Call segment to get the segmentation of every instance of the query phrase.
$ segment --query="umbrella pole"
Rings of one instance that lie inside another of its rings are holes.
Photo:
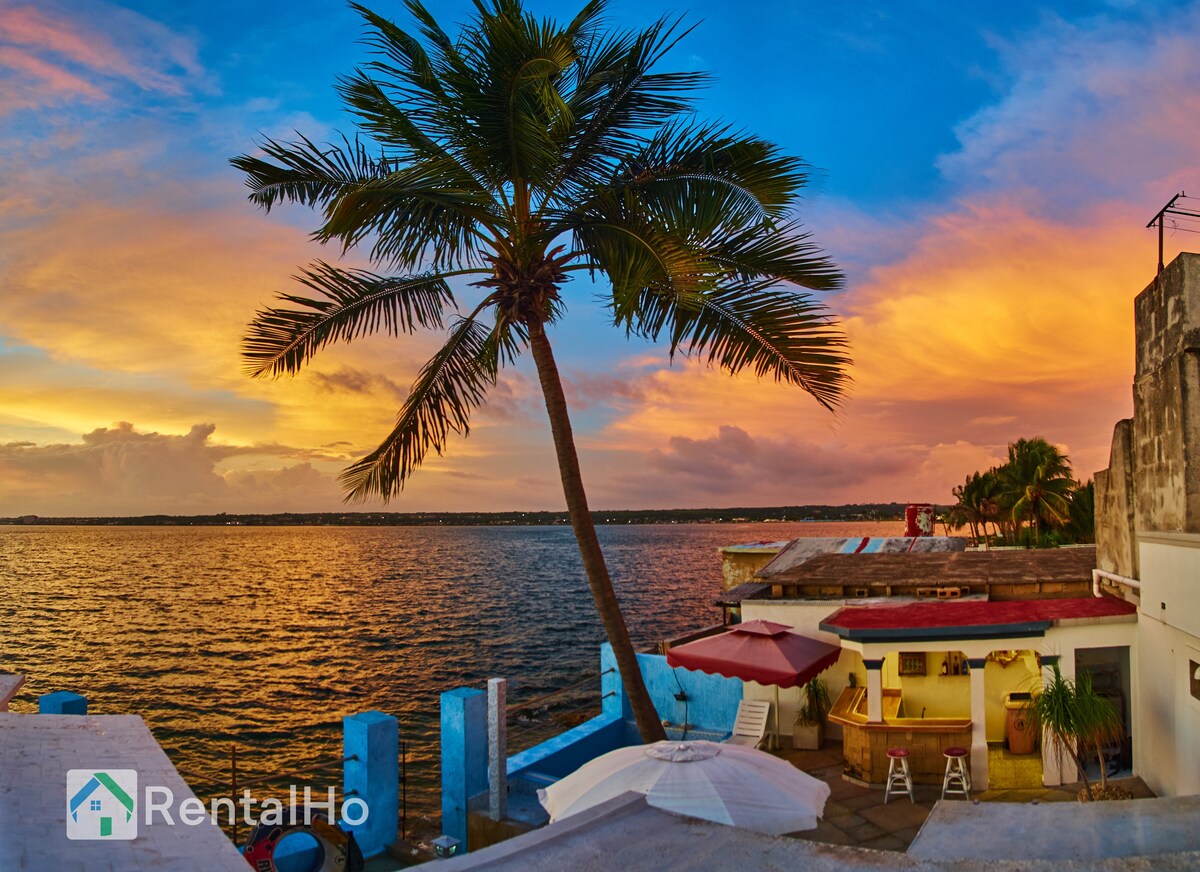
[[[780,750],[780,745],[779,707],[780,705],[779,686],[775,684],[775,731],[774,742],[775,750]]]

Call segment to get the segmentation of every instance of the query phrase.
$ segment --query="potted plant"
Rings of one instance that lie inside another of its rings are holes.
[[[1124,733],[1123,725],[1119,714],[1109,701],[1094,690],[1089,675],[1083,674],[1077,683],[1065,678],[1055,664],[1053,677],[1033,699],[1030,712],[1050,743],[1059,753],[1061,760],[1064,753],[1076,768],[1083,782],[1080,801],[1131,798],[1124,789],[1108,785],[1103,749],[1107,744],[1120,740]],[[1095,755],[1100,765],[1101,785],[1090,786],[1086,773],[1087,757]]]
[[[819,750],[823,742],[826,717],[831,707],[827,687],[821,679],[814,677],[804,685],[805,701],[798,711],[793,725],[793,747],[799,750]]]

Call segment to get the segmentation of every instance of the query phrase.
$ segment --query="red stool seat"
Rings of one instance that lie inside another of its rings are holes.
[[[959,758],[968,756],[969,752],[968,750],[960,747],[951,747],[945,749],[943,752],[944,756],[950,758]]]
[[[907,748],[899,747],[887,748],[886,754],[889,759],[889,768],[885,790],[884,803],[888,802],[892,791],[906,793],[910,798],[910,802],[915,802],[911,773],[907,760],[909,753]]]

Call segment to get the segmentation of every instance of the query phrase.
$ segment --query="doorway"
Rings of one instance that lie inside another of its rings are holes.
[[[1103,749],[1107,778],[1132,776],[1132,720],[1129,646],[1116,646],[1111,647],[1076,649],[1075,655],[1077,683],[1086,676],[1090,677],[1093,689],[1110,702],[1120,715],[1124,728],[1124,739]],[[1099,777],[1099,761],[1092,761],[1088,767],[1088,778]]]

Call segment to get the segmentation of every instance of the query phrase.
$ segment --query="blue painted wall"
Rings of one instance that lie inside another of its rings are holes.
[[[601,715],[555,737],[507,759],[509,781],[535,775],[556,779],[564,777],[591,760],[617,748],[641,743],[609,643],[601,646]],[[442,694],[442,720],[441,724],[443,833],[460,839],[465,850],[468,799],[487,790],[486,694],[479,690],[460,688]],[[637,654],[638,663],[659,717],[674,724],[686,722],[693,726],[688,735],[695,738],[722,738],[730,734],[744,690],[741,680],[670,667],[663,655]],[[674,698],[681,690],[688,695],[686,702]]]
[[[561,778],[592,759],[617,748],[641,742],[609,643],[601,645],[601,675],[602,715],[508,759],[508,777],[513,778],[529,772]],[[690,723],[694,729],[687,734],[692,737],[721,738],[730,734],[743,693],[743,684],[740,680],[669,667],[663,655],[637,654],[638,662],[652,700],[660,717],[675,724]],[[674,697],[682,689],[689,696],[685,703]]]
[[[508,758],[507,765],[508,778],[513,779],[527,773],[534,773],[560,778],[569,774],[596,757],[625,745],[625,733],[624,720],[611,714],[602,714],[534,747]]]
[[[686,722],[701,731],[726,735],[732,730],[738,706],[743,696],[743,682],[737,679],[669,666],[664,655],[638,654],[637,659],[652,701],[661,719],[677,724]],[[602,693],[609,694],[603,701],[604,713],[619,714],[627,721],[628,745],[640,741],[610,645],[605,642],[601,648]],[[682,691],[688,695],[686,702],[676,700],[675,694]]]

